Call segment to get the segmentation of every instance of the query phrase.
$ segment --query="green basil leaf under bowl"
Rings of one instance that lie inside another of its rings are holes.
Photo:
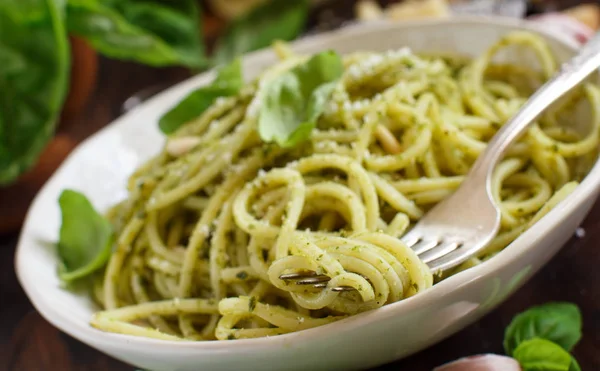
[[[197,69],[207,66],[203,42],[201,38],[200,11],[194,0],[165,1],[154,0],[150,1],[128,0],[117,1],[105,0],[68,0],[68,25],[69,31],[85,39],[99,52],[109,57],[134,61],[155,66],[181,65]]]
[[[112,224],[96,211],[88,199],[81,193],[71,190],[65,190],[60,194],[59,201],[62,217],[58,246],[58,252],[61,262],[59,269],[59,277],[65,282],[71,282],[87,276],[104,266],[109,259],[113,238]]]
[[[231,63],[224,66],[219,70],[215,79],[210,85],[199,88],[191,93],[179,103],[159,119],[159,126],[162,132],[166,134],[170,134],[177,130],[180,126],[198,117],[220,97],[232,96],[238,93],[244,82],[243,79],[240,59],[236,59]]]
[[[269,46],[274,40],[292,40],[302,33],[308,16],[309,5],[307,0],[270,0],[254,9],[248,14],[234,21],[230,26],[223,37],[218,41],[214,56],[217,63],[225,63],[242,54]]]
[[[332,51],[326,51],[315,55],[305,63],[299,65],[279,75],[266,85],[259,117],[258,129],[261,138],[266,142],[275,142],[282,147],[292,147],[303,141],[308,139],[331,94],[343,72],[343,65],[340,56]]]
[[[580,311],[576,305],[569,303],[564,303],[556,302],[534,307],[516,316],[506,330],[504,341],[504,347],[507,354],[511,356],[519,344],[525,341],[536,337],[549,340],[557,344],[569,352],[580,339],[582,335],[582,320]]]
[[[64,10],[59,0],[1,0],[0,6],[0,185],[10,184],[23,172],[35,164],[41,152],[54,133],[55,125],[66,94],[69,68],[68,40],[64,26]]]

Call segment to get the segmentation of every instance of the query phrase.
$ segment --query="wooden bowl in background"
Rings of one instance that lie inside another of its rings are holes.
[[[95,50],[90,47],[86,41],[76,37],[70,37],[71,53],[71,66],[70,85],[69,92],[66,98],[61,116],[61,123],[77,117],[83,110],[86,106],[96,85],[98,70],[98,56]]]

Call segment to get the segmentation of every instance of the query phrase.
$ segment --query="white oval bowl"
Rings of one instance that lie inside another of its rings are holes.
[[[60,217],[57,199],[62,189],[71,188],[84,192],[98,209],[103,210],[126,196],[126,179],[135,168],[161,148],[164,139],[157,129],[157,118],[191,90],[210,81],[212,72],[189,79],[158,95],[105,128],[79,146],[63,164],[38,194],[29,211],[18,246],[16,264],[18,278],[34,306],[50,323],[79,340],[118,359],[148,370],[342,370],[361,369],[400,359],[431,345],[460,330],[491,310],[519,287],[553,256],[572,235],[595,201],[600,181],[600,166],[598,162],[575,192],[493,259],[454,276],[411,298],[325,326],[270,338],[214,342],[171,342],[102,332],[89,326],[89,319],[96,308],[86,293],[76,294],[62,289],[56,274],[57,258],[53,244],[57,239]],[[361,49],[381,51],[407,46],[418,52],[447,52],[475,56],[482,52],[501,36],[511,31],[532,28],[519,21],[496,18],[462,18],[444,20],[389,24],[385,23],[357,25],[335,32],[303,39],[293,44],[295,50],[309,54],[329,48],[344,53]],[[250,77],[275,61],[272,51],[260,51],[244,58],[245,76]],[[576,45],[540,30],[559,60],[563,61],[575,54]],[[507,57],[514,63],[528,64],[520,56],[511,54]]]

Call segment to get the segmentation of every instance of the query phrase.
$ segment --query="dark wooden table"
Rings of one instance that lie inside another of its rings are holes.
[[[527,284],[498,308],[478,322],[455,335],[407,359],[379,368],[383,370],[428,370],[445,362],[461,357],[481,353],[502,353],[502,341],[504,329],[515,314],[533,305],[559,300],[572,301],[580,306],[584,319],[583,338],[574,352],[584,371],[600,370],[600,204],[598,202],[582,226],[586,232],[584,237],[572,239],[554,259]],[[87,370],[133,370],[132,366],[121,363],[77,341],[55,329],[35,311],[17,282],[13,265],[17,234],[0,236],[0,371],[59,370],[64,371]],[[119,115],[123,101],[136,92],[153,85],[185,79],[186,72],[179,69],[166,69],[158,70],[126,63],[102,60],[100,67],[100,79],[91,103],[80,116],[62,124],[60,131],[76,141],[80,141]]]

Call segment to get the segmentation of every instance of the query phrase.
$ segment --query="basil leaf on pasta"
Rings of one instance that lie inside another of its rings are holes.
[[[259,117],[259,133],[264,142],[275,142],[280,146],[285,148],[294,146],[309,138],[310,134],[323,110],[337,82],[343,72],[343,67],[341,59],[338,54],[332,51],[326,51],[314,56],[304,64],[299,65],[275,78],[266,86]]]
[[[71,190],[64,190],[59,197],[59,201],[62,217],[58,246],[58,252],[61,262],[59,269],[59,277],[65,282],[71,282],[87,276],[104,266],[109,259],[113,238],[113,231],[110,223],[94,209],[89,200],[81,193]]]
[[[557,344],[567,351],[570,351],[576,343],[580,340],[581,336],[582,321],[581,314],[577,306],[573,304],[557,302],[534,307],[516,316],[506,330],[504,340],[504,347],[507,354],[511,356],[519,344],[527,340],[535,337],[549,340]]]
[[[558,345],[550,341],[539,338],[534,338],[522,342],[515,350],[513,356],[520,364],[524,371],[569,371],[572,363],[572,359],[569,353]]]
[[[228,65],[224,66],[218,71],[217,76],[212,84],[195,90],[169,111],[160,118],[159,125],[161,131],[166,134],[170,134],[177,130],[180,126],[190,121],[199,116],[220,97],[225,97],[237,94],[244,83],[243,78],[240,59],[236,59]]]
[[[307,0],[271,0],[253,10],[248,14],[234,21],[230,26],[223,37],[218,41],[214,56],[215,60],[219,63],[224,63],[244,53],[266,47],[276,40],[283,40],[287,41],[295,39],[302,31],[306,22],[309,6]]]

